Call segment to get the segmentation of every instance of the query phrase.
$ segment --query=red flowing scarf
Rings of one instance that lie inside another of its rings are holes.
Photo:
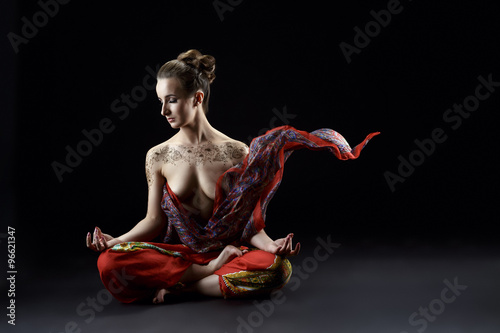
[[[283,174],[284,164],[292,152],[298,149],[306,148],[312,150],[328,150],[340,160],[356,159],[369,140],[380,132],[371,133],[359,144],[352,149],[342,135],[331,129],[324,128],[311,132],[302,131],[289,126],[281,126],[268,131],[263,135],[253,139],[249,148],[249,153],[242,162],[226,171],[217,181],[213,214],[206,226],[200,226],[183,207],[179,200],[166,183],[163,190],[162,208],[169,219],[164,238],[165,243],[183,243],[198,254],[217,250],[222,248],[228,244],[246,242],[259,231],[265,227],[265,218],[267,206],[280,184]]]

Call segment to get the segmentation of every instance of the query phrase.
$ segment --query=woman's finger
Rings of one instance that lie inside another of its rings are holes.
[[[288,249],[290,240],[288,236],[287,235],[284,242],[280,248],[279,252],[277,253],[280,255],[286,256],[288,252]]]
[[[92,241],[92,237],[90,233],[91,232],[88,232],[86,240],[86,244],[88,248],[92,250],[97,252],[98,251],[93,240]]]
[[[100,251],[107,249],[107,245],[105,237],[105,235],[104,235],[99,227],[96,227],[97,232],[98,242],[100,246]]]
[[[287,235],[283,247],[282,251],[284,256],[288,255],[288,254],[290,250],[290,244],[291,242],[290,235]]]
[[[91,237],[90,232],[88,232],[86,238],[86,245],[89,249],[90,247],[90,239]]]
[[[293,246],[293,238],[294,234],[290,232],[284,240],[284,242],[277,252],[277,254],[284,256],[294,256],[298,254],[300,250],[301,244],[297,243],[294,249]]]
[[[297,243],[294,250],[292,251],[291,251],[290,255],[294,256],[298,255],[298,254],[300,250],[300,243]]]
[[[290,253],[292,251],[293,247],[292,242],[293,244],[293,234],[291,234],[293,233],[289,234],[288,239],[289,237],[289,244],[288,242],[287,252]]]
[[[283,249],[284,254],[287,255],[289,254],[292,248],[291,249],[292,243],[292,238],[290,234],[288,235],[287,235],[285,243]]]
[[[90,233],[89,231],[88,236],[88,240],[87,240],[89,248],[94,251],[96,251],[94,241],[91,234]]]
[[[98,251],[102,251],[103,249],[103,244],[101,239],[102,237],[100,230],[97,226],[95,229],[96,231],[96,243]]]
[[[95,229],[95,239],[96,247],[98,251],[102,251],[103,247],[103,245],[101,241],[101,237],[102,237],[100,229],[96,226]]]

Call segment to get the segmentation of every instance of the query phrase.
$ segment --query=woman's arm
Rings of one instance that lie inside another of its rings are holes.
[[[285,256],[293,256],[298,254],[300,250],[300,243],[297,243],[294,249],[292,251],[292,239],[294,235],[292,233],[288,234],[285,238],[281,238],[274,241],[269,237],[263,229],[262,229],[250,239],[250,244],[260,249],[271,253],[280,255]]]
[[[144,219],[139,222],[128,232],[116,238],[102,233],[98,227],[95,228],[92,241],[90,233],[87,234],[87,247],[95,251],[102,251],[119,243],[133,241],[149,241],[153,239],[159,234],[166,224],[166,217],[161,208],[162,191],[165,180],[161,173],[161,162],[154,159],[155,148],[151,148],[146,157],[146,176],[148,184],[148,202],[147,213]]]

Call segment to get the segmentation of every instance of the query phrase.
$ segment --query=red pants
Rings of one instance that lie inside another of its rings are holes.
[[[206,264],[217,257],[220,252],[196,253],[185,246],[160,243],[135,243],[123,243],[101,253],[98,260],[98,267],[101,279],[107,289],[115,298],[124,303],[129,303],[142,300],[152,300],[156,291],[160,289],[178,289],[181,285],[179,280],[192,263]],[[284,286],[288,281],[291,275],[291,266],[287,259],[261,250],[252,250],[239,257],[234,258],[214,273],[219,276],[219,285],[225,298],[266,293]],[[124,249],[123,245],[131,244],[140,246]]]

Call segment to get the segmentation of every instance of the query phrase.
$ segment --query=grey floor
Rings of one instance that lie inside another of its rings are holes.
[[[95,258],[82,262],[79,270],[68,272],[53,268],[41,273],[36,282],[20,286],[15,327],[2,324],[2,331],[59,333],[64,332],[242,332],[318,332],[387,333],[440,332],[467,333],[500,332],[500,249],[465,247],[440,249],[429,247],[399,247],[341,246],[329,253],[312,240],[293,261],[295,272],[293,280],[275,298],[247,300],[196,299],[178,299],[160,306],[144,304],[124,305],[113,299],[104,291],[92,262]]]

